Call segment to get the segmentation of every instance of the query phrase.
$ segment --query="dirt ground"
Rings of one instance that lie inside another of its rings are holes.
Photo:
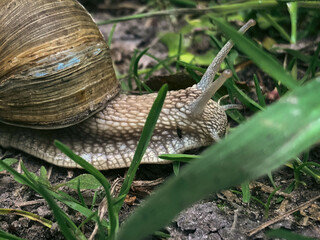
[[[168,226],[163,231],[171,234],[171,239],[267,239],[263,233],[268,229],[281,228],[289,229],[296,233],[300,233],[306,236],[320,239],[320,200],[312,201],[306,206],[302,205],[320,195],[320,185],[314,179],[305,176],[301,180],[305,182],[305,186],[301,185],[289,195],[282,192],[294,179],[292,170],[287,167],[284,167],[273,174],[276,184],[283,186],[276,194],[269,210],[269,215],[267,219],[263,206],[255,201],[251,201],[249,205],[243,202],[240,195],[231,190],[241,191],[237,187],[220,193],[209,196],[183,212]],[[158,39],[158,32],[167,31],[174,31],[179,28],[181,23],[174,22],[170,17],[164,17],[130,21],[118,24],[114,34],[111,47],[112,57],[119,72],[123,74],[127,71],[134,49],[143,49],[150,46],[150,52],[162,60],[166,57],[166,48]],[[12,176],[6,172],[0,172],[0,208],[22,209],[53,221],[54,219],[48,205],[35,192],[13,180]],[[122,222],[139,204],[155,188],[168,176],[172,173],[172,165],[144,165],[139,168],[136,180],[120,216]],[[57,228],[48,229],[39,223],[17,215],[0,215],[0,229],[26,239],[64,239]],[[52,184],[62,183],[85,172],[78,169],[66,169],[53,166],[43,161],[16,150],[0,148],[0,158],[16,158],[23,161],[29,171],[39,174],[39,170],[42,165],[52,170],[50,180]],[[272,191],[271,184],[268,178],[263,177],[250,185],[252,195],[265,202]],[[93,9],[93,15],[96,20],[108,19],[116,16],[129,14],[137,10],[139,6],[132,4],[124,8],[106,12],[100,9]],[[102,173],[108,177],[116,190],[125,173],[125,169],[105,171]],[[76,224],[80,224],[84,218],[61,204],[62,208],[73,220]],[[315,148],[311,151],[310,160],[319,163],[320,155],[320,148]],[[141,61],[142,67],[147,67],[155,63],[152,59],[145,57]],[[91,223],[83,229],[88,237],[95,226]],[[101,30],[107,37],[112,25],[101,26]],[[83,194],[89,202],[95,192],[87,190]],[[266,78],[265,87],[271,91],[272,87],[270,81]],[[76,197],[78,193],[65,187],[66,192]],[[287,211],[297,208],[295,212],[287,216],[284,216]],[[274,201],[283,196],[284,200],[280,204]],[[251,72],[260,71],[253,66]],[[239,73],[244,77],[252,73]],[[262,226],[262,224],[270,221],[270,225]],[[18,164],[14,164],[15,169],[19,169]],[[158,239],[153,236],[148,239]],[[97,202],[101,201],[98,196]]]
[[[273,198],[267,219],[262,205],[253,200],[248,204],[243,203],[240,195],[230,191],[235,190],[240,191],[238,187],[216,194],[212,194],[183,212],[168,226],[163,231],[171,234],[170,239],[219,239],[223,240],[240,239],[267,239],[263,233],[269,229],[283,228],[320,240],[320,214],[319,199],[304,206],[310,200],[319,196],[319,184],[309,177],[302,178],[307,186],[301,186],[289,195],[281,191],[293,181],[293,171],[284,167],[273,174],[276,184],[284,187]],[[47,204],[42,198],[33,191],[13,180],[12,176],[5,172],[0,172],[0,208],[19,209],[33,213],[50,220],[55,221]],[[128,198],[121,212],[120,221],[124,221],[127,217],[143,200],[147,196],[168,176],[172,173],[171,165],[144,165],[139,168],[136,179]],[[0,215],[0,229],[26,239],[65,239],[55,226],[50,230],[39,223],[17,215]],[[47,169],[52,168],[50,181],[53,185],[65,182],[85,172],[78,169],[70,170],[53,166],[43,161],[14,150],[6,150],[2,149],[1,158],[12,157],[22,160],[29,171],[39,174],[39,170],[42,165]],[[270,180],[266,177],[250,184],[252,195],[265,203],[272,190]],[[119,187],[126,170],[111,170],[102,172],[115,188]],[[63,205],[59,204],[77,225],[85,219],[76,212]],[[90,204],[94,191],[89,190],[82,192],[86,202]],[[88,238],[94,226],[91,222],[83,229]],[[63,187],[63,190],[72,196],[77,198],[76,191]],[[278,198],[284,196],[285,200],[281,203],[274,203]],[[298,209],[292,214],[285,216],[286,212],[296,208]],[[266,227],[262,224],[267,222],[271,222]],[[97,204],[103,199],[98,197]],[[158,239],[153,236],[147,239]],[[257,229],[256,235],[251,233]],[[320,152],[319,148],[313,152]],[[15,168],[19,168],[16,163]]]

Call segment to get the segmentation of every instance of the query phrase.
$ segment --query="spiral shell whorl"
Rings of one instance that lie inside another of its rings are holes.
[[[119,91],[119,85],[114,73],[113,67],[108,48],[102,35],[89,14],[78,2],[71,0],[52,1],[48,0],[2,0],[0,4],[0,85],[0,121],[12,124],[40,128],[55,128],[74,124],[85,119],[105,106],[106,102],[115,96]]]

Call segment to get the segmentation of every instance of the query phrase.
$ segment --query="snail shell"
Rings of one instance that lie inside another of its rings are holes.
[[[76,0],[62,0],[58,1],[46,0],[0,0],[0,117],[0,121],[15,125],[37,128],[58,128],[77,123],[87,118],[104,107],[108,101],[119,93],[119,85],[114,73],[108,47],[101,33],[89,14]]]

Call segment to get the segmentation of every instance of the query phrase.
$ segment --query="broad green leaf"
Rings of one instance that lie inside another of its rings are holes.
[[[84,174],[80,175],[75,178],[74,178],[66,183],[64,184],[71,188],[76,190],[78,186],[78,181],[80,181],[80,189],[96,189],[100,187],[101,185],[100,183],[93,175],[89,174]]]
[[[179,49],[179,44],[180,43],[179,38],[180,40],[180,34],[176,33],[166,33],[161,36],[160,41],[165,44],[168,48],[168,54],[169,56],[173,56],[177,55],[177,50],[181,49],[180,50],[180,54],[185,53],[186,49],[190,46],[190,41],[183,41],[183,46],[182,44]]]
[[[264,175],[279,167],[320,140],[320,106],[319,102],[320,78],[317,78],[308,84],[295,89],[292,93],[282,98],[276,103],[257,114],[245,123],[237,128],[225,138],[204,152],[201,159],[194,161],[183,168],[178,177],[168,179],[166,183],[160,187],[156,193],[152,194],[142,207],[129,217],[120,230],[117,239],[140,239],[164,226],[183,209],[212,193]]]
[[[9,166],[10,166],[16,163],[17,161],[18,163],[18,160],[13,158],[8,158],[1,160],[3,162]],[[0,166],[0,172],[5,170],[6,169]]]

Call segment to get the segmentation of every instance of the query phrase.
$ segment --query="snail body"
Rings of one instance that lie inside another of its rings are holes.
[[[37,157],[59,166],[68,167],[77,167],[73,161],[69,159],[63,154],[53,145],[53,141],[56,139],[68,145],[76,153],[99,169],[107,169],[128,167],[131,162],[148,113],[157,94],[137,95],[129,95],[121,94],[116,97],[101,111],[84,121],[76,125],[60,129],[48,130],[25,128],[21,128],[14,126],[6,126],[0,123],[0,145],[7,147],[12,147],[17,148]],[[168,92],[166,99],[155,130],[146,152],[141,163],[164,163],[167,162],[158,158],[159,154],[180,152],[200,146],[206,145],[213,141],[210,135],[205,133],[218,130],[220,137],[224,133],[227,122],[224,110],[218,106],[216,102],[211,101],[209,106],[204,113],[213,124],[208,124],[202,119],[189,121],[186,110],[172,106],[183,106],[183,99],[179,99],[179,95],[183,98],[186,94],[193,95],[193,98],[188,99],[188,102],[197,97],[196,92],[191,88],[181,91]]]
[[[56,165],[66,167],[80,167],[54,147],[53,142],[56,139],[67,145],[77,154],[101,170],[128,167],[131,162],[144,124],[156,94],[134,95],[127,95],[120,93],[119,84],[115,76],[108,48],[99,30],[86,10],[76,0],[2,0],[0,4],[0,32],[9,31],[0,35],[0,122],[0,146],[16,148]],[[141,163],[167,163],[157,156],[166,153],[180,153],[186,150],[210,144],[223,136],[227,125],[226,106],[222,106],[210,99],[213,94],[232,73],[225,71],[216,81],[211,82],[221,63],[232,46],[232,42],[228,42],[215,59],[199,83],[189,88],[168,93],[147,150]],[[23,35],[28,35],[21,40],[14,40]]]

